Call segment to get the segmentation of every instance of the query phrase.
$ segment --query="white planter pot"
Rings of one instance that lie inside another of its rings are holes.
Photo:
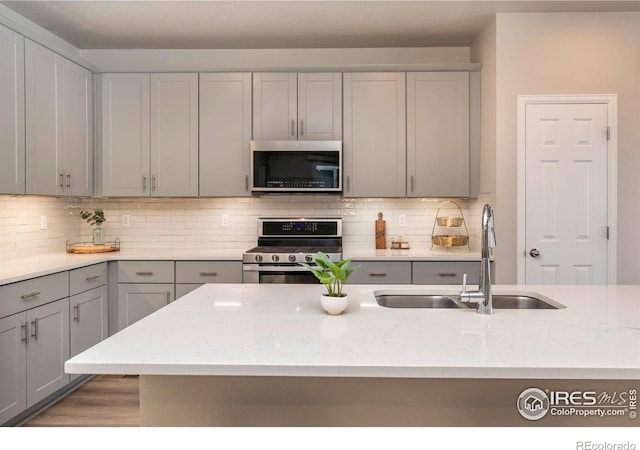
[[[330,315],[338,315],[342,313],[346,309],[348,305],[348,297],[345,293],[343,297],[332,297],[323,294],[320,299],[322,308]]]

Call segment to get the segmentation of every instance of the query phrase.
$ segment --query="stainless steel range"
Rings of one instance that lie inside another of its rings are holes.
[[[258,246],[247,251],[243,256],[243,283],[319,283],[314,275],[297,263],[304,262],[310,264],[315,264],[314,254],[320,250],[328,255],[332,261],[340,261],[342,257],[342,219],[338,218],[259,218],[258,223]]]

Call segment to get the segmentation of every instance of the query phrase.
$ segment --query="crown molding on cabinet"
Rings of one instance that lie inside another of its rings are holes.
[[[80,50],[66,41],[10,9],[0,3],[0,24],[1,24],[51,50],[92,72],[95,70],[94,66],[80,57]]]

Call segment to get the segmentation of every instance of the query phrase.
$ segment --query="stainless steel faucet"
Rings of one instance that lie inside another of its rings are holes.
[[[463,277],[463,285],[462,290],[459,294],[459,298],[463,302],[477,303],[477,313],[482,314],[493,314],[491,278],[490,255],[490,248],[494,248],[496,244],[493,215],[494,215],[492,207],[488,204],[483,207],[482,220],[482,235],[481,266],[479,283],[479,287],[477,291],[466,291],[466,273]]]

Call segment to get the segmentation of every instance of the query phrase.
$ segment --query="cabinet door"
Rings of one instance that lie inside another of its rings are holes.
[[[70,302],[70,358],[100,342],[108,336],[108,299],[106,285],[71,297]],[[81,375],[71,375],[72,380],[79,377]]]
[[[345,174],[344,193],[345,197],[404,197],[406,193],[406,133],[405,100],[405,73],[344,73],[344,145],[343,152]]]
[[[91,196],[93,191],[93,149],[92,140],[93,104],[92,100],[93,96],[92,76],[90,72],[77,64],[65,59],[63,63],[63,91],[62,95],[63,113],[62,126],[64,149],[64,191],[66,195],[83,196]]]
[[[253,140],[297,140],[297,73],[254,73],[253,78]]]
[[[27,354],[27,407],[31,406],[66,385],[69,380],[69,375],[64,372],[64,362],[69,359],[69,298],[58,301],[41,306],[27,312],[27,319],[29,323],[29,331],[30,335]]]
[[[198,73],[168,73],[166,74],[151,74],[151,196],[198,196]]]
[[[7,194],[25,194],[25,152],[24,93],[24,38],[13,31],[0,25],[0,144],[0,193]]]
[[[251,73],[202,73],[200,77],[200,160],[199,175],[201,196],[251,196],[249,183],[252,99],[251,94]]]
[[[465,72],[432,72],[428,73],[408,73],[407,78],[407,162],[408,171],[407,190],[409,197],[466,197],[470,195],[469,108],[469,74]]]
[[[103,74],[102,79],[102,194],[106,196],[148,196],[150,189],[150,179],[149,175],[150,153],[149,141],[150,135],[149,120],[150,112],[149,89],[149,74]]]
[[[0,319],[0,424],[4,423],[26,409],[26,381],[27,377],[26,372],[27,338],[26,313],[21,313]]]
[[[118,329],[120,330],[134,323],[166,305],[175,299],[174,284],[121,284],[118,285]]]
[[[59,195],[64,194],[65,175],[62,150],[63,146],[62,121],[62,57],[40,45],[25,39],[26,109],[26,194]]]
[[[342,73],[303,73],[298,75],[298,140],[342,140]]]

